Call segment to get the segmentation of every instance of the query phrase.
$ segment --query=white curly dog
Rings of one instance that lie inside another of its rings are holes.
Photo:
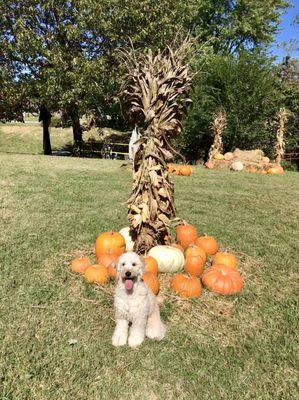
[[[117,274],[117,283],[114,300],[116,326],[112,338],[112,344],[115,346],[122,346],[128,344],[132,347],[139,346],[144,340],[145,336],[152,339],[162,340],[165,334],[166,329],[161,320],[158,302],[156,297],[142,280],[142,275],[144,271],[144,263],[140,256],[133,252],[128,252],[120,256],[116,266]]]

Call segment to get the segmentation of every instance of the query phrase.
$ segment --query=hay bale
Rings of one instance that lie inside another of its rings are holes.
[[[230,161],[234,159],[234,154],[232,152],[228,152],[224,154],[224,160],[229,161]]]
[[[240,161],[244,162],[261,162],[264,156],[264,155],[263,151],[259,149],[253,150],[244,150],[236,149],[234,152],[234,157]]]
[[[216,169],[224,170],[226,169],[230,169],[230,166],[232,162],[231,161],[221,160],[213,160],[214,164]]]

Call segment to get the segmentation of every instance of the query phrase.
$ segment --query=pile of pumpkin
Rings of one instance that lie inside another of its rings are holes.
[[[167,168],[169,173],[172,173],[177,175],[186,176],[190,176],[193,172],[193,170],[190,165],[186,164],[177,164],[179,165],[171,164],[167,164]]]
[[[245,170],[248,172],[253,173],[272,174],[282,174],[284,173],[284,169],[280,165],[268,164],[265,169],[260,169],[254,166],[250,166]]]
[[[214,237],[208,236],[198,236],[196,228],[188,223],[176,227],[176,243],[169,245],[159,245],[152,248],[144,258],[145,266],[145,271],[142,278],[156,296],[159,291],[159,285],[158,273],[169,273],[173,274],[171,281],[171,289],[182,297],[197,297],[201,295],[203,285],[214,292],[225,295],[230,295],[239,292],[243,286],[243,280],[237,269],[238,260],[234,254],[227,252],[219,252],[219,246]],[[112,231],[102,233],[96,240],[95,245],[96,265],[92,265],[87,257],[72,259],[71,266],[72,271],[83,274],[89,283],[106,284],[111,279],[117,278],[114,263],[123,252],[133,250],[134,244],[130,236],[130,230],[128,226],[117,232]],[[210,258],[211,265],[204,269],[207,259]]]
[[[247,172],[253,173],[272,174],[283,174],[284,172],[283,168],[279,164],[270,163],[270,159],[267,157],[262,157],[260,162],[257,162],[253,164],[246,164],[235,157],[235,154],[231,152],[224,153],[224,155],[220,153],[216,153],[213,158],[218,161],[223,161],[231,162],[230,169],[234,171],[240,171],[244,170]],[[215,162],[212,160],[208,160],[204,165],[207,169],[211,169],[215,168]]]

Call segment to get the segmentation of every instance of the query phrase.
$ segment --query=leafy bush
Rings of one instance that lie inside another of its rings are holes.
[[[191,158],[206,158],[212,141],[210,126],[213,114],[221,105],[227,111],[227,127],[223,134],[224,151],[230,151],[236,148],[245,149],[261,148],[270,158],[273,154],[276,130],[273,122],[275,114],[282,102],[282,97],[279,80],[275,73],[270,60],[258,53],[242,53],[237,56],[212,55],[204,66],[200,65],[196,67],[202,70],[195,83],[193,98],[193,106],[184,125],[184,131],[179,143],[180,148]]]

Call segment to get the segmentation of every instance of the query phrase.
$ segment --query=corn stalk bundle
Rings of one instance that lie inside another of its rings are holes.
[[[213,117],[213,121],[211,125],[211,127],[214,137],[213,143],[209,151],[209,160],[212,160],[217,153],[221,153],[223,151],[222,134],[227,125],[226,114],[225,110],[221,108],[218,112],[215,113]]]
[[[151,51],[141,55],[137,58],[133,49],[122,53],[127,70],[125,85],[124,96],[131,120],[139,126],[142,135],[138,142],[139,147],[134,160],[132,193],[127,203],[129,208],[128,217],[130,224],[132,237],[135,242],[135,252],[144,253],[157,244],[164,244],[168,242],[170,237],[170,222],[176,215],[174,200],[174,187],[167,170],[167,161],[172,159],[174,151],[169,143],[170,136],[181,132],[181,120],[190,101],[188,94],[191,84],[192,73],[189,66],[184,64],[186,58],[190,53],[191,41],[187,38],[176,51],[167,46],[166,52],[159,52],[154,56]]]
[[[283,107],[279,109],[278,116],[278,127],[276,135],[275,156],[275,162],[280,164],[281,161],[284,155],[285,149],[285,145],[284,136],[286,131],[286,127],[285,126],[288,118],[289,112]]]

